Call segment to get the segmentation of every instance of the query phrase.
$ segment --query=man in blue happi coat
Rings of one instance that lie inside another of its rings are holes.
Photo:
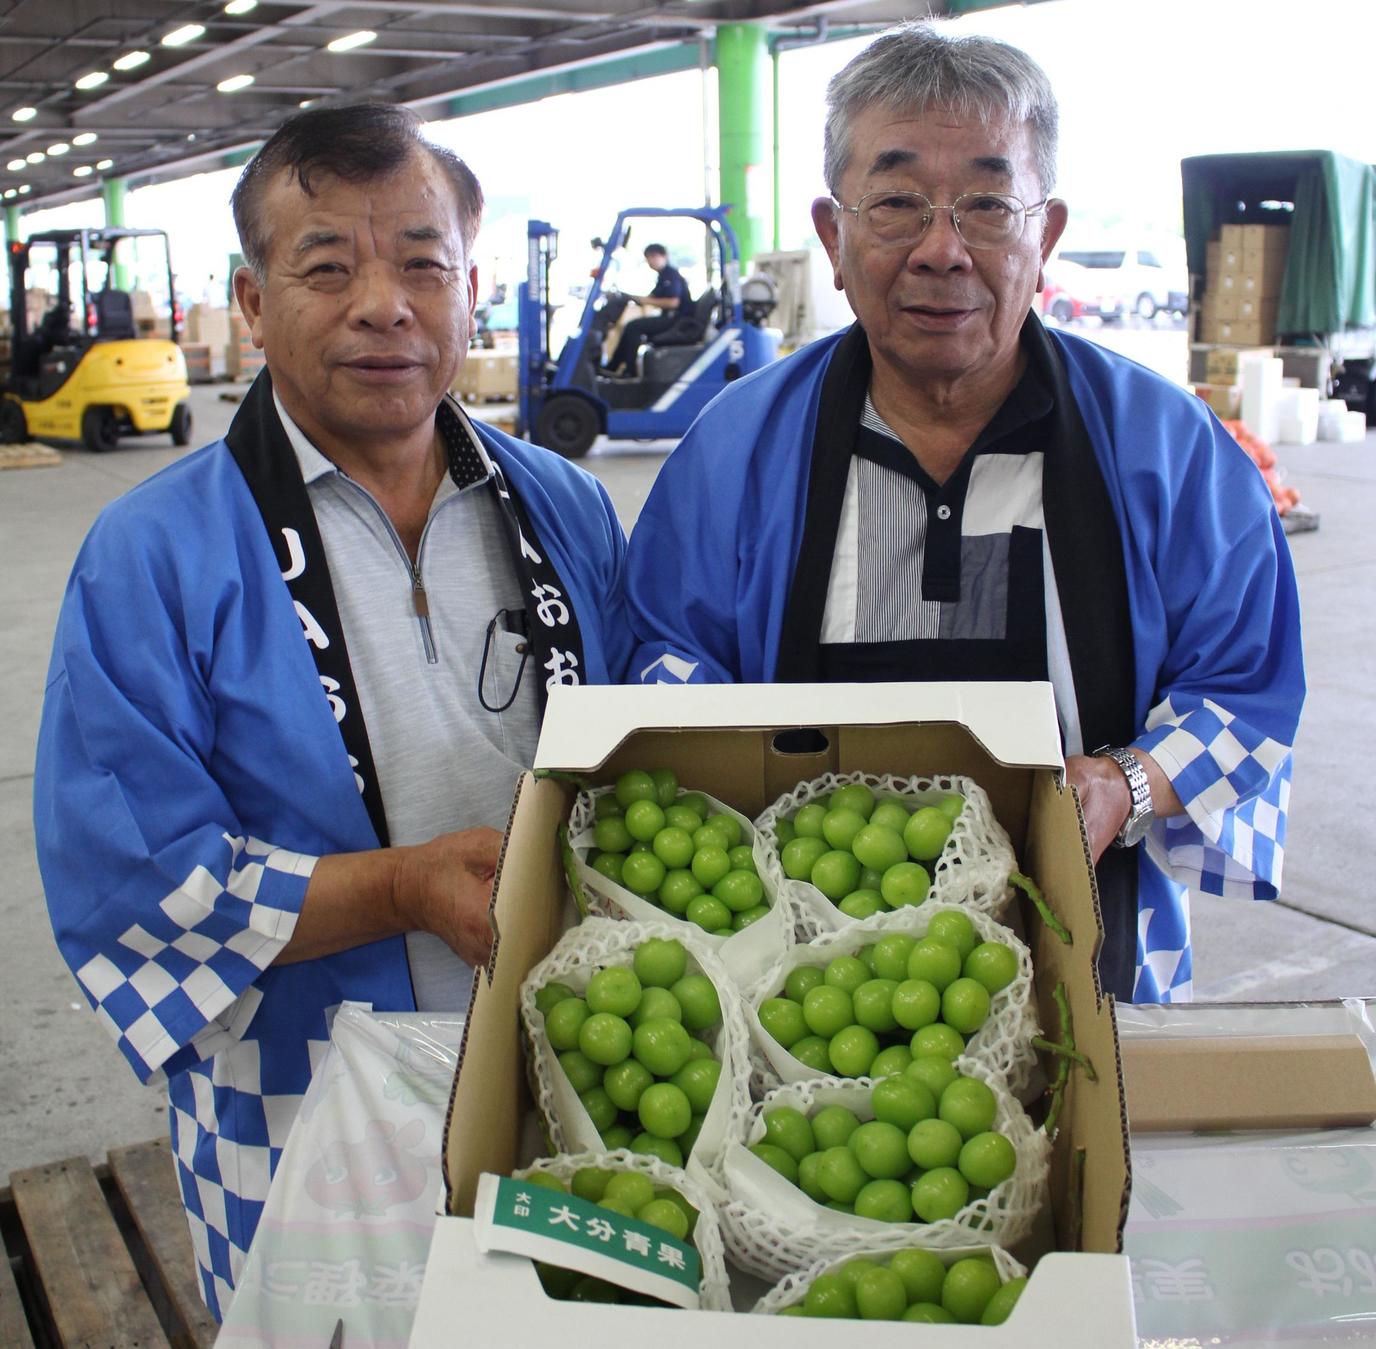
[[[1287,545],[1262,477],[1198,398],[1097,345],[1045,329],[1029,308],[1067,219],[1067,205],[1053,197],[1058,112],[1046,75],[1021,51],[984,37],[954,38],[921,21],[883,33],[831,81],[823,163],[829,195],[813,202],[813,221],[858,322],[735,385],[707,408],[663,469],[634,530],[627,565],[627,602],[638,641],[630,678],[645,681],[1049,680],[1054,688],[1068,771],[1083,806],[1107,931],[1099,966],[1105,987],[1122,998],[1167,1001],[1188,997],[1192,973],[1186,886],[1227,897],[1274,898],[1280,882],[1292,745],[1304,692],[1297,593]]]
[[[174,464],[109,506],[78,556],[59,620],[40,735],[34,798],[39,857],[56,936],[78,981],[139,1077],[168,1084],[172,1138],[205,1298],[217,1315],[225,1310],[332,1011],[347,998],[384,1010],[465,1010],[474,974],[492,950],[487,902],[517,775],[532,759],[548,686],[620,679],[630,648],[618,601],[625,540],[605,492],[590,476],[547,452],[472,422],[448,393],[472,333],[481,188],[460,158],[422,140],[420,119],[400,107],[361,105],[301,114],[283,125],[244,171],[233,200],[246,266],[235,275],[236,298],[266,363],[223,440]]]

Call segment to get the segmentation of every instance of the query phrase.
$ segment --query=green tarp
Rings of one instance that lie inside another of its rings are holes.
[[[1280,334],[1328,334],[1376,325],[1376,168],[1326,150],[1197,156],[1182,160],[1184,221],[1189,271],[1196,276],[1206,273],[1206,243],[1223,224],[1290,223],[1291,233],[1277,317]]]

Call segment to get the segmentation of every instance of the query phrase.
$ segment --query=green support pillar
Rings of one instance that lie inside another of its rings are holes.
[[[781,248],[781,183],[780,178],[781,156],[780,131],[780,52],[776,49],[771,49],[772,124],[773,129],[772,142],[772,249],[777,253]]]
[[[9,205],[4,208],[4,219],[5,241],[7,245],[20,240],[20,210],[17,206]]]
[[[733,206],[729,219],[742,247],[742,271],[756,252],[764,249],[773,240],[773,170],[771,148],[772,73],[766,31],[753,24],[738,23],[719,26],[716,36],[718,83],[721,203]]]
[[[126,223],[125,213],[126,181],[120,177],[102,180],[102,193],[107,227],[116,228],[124,227]],[[114,286],[121,290],[130,290],[133,284],[129,269],[125,263],[117,261],[115,265]],[[132,245],[124,243],[119,250],[121,254]]]

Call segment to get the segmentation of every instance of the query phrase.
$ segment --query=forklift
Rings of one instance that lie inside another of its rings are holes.
[[[94,453],[114,450],[122,436],[169,432],[175,446],[189,445],[192,431],[186,363],[177,341],[183,315],[176,300],[167,234],[155,229],[100,228],[46,231],[8,245],[12,367],[0,393],[0,443],[19,443],[30,439],[83,444]],[[134,316],[131,293],[118,284],[140,239],[160,242],[171,314],[168,338],[142,336]],[[46,312],[31,326],[28,311],[30,269],[41,269],[56,278],[56,291]]]
[[[702,408],[731,382],[775,360],[781,335],[763,325],[777,303],[773,280],[760,274],[740,282],[740,246],[727,220],[728,206],[691,208],[634,207],[620,212],[608,240],[593,239],[602,256],[587,293],[578,325],[555,361],[551,359],[551,327],[556,308],[550,301],[550,267],[558,255],[558,231],[545,221],[528,221],[528,275],[519,288],[519,378],[518,433],[566,457],[583,458],[601,433],[617,439],[650,440],[681,437]],[[709,239],[709,268],[714,267],[721,286],[709,286],[668,330],[655,335],[638,360],[633,377],[612,378],[600,370],[607,334],[621,317],[630,299],[605,284],[617,252],[628,243],[633,219],[685,218],[702,222]]]

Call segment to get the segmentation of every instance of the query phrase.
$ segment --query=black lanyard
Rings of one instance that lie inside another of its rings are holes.
[[[322,541],[298,460],[275,409],[269,373],[264,369],[250,388],[225,438],[260,511],[336,723],[380,846],[388,846],[390,837],[375,764]],[[524,509],[497,468],[494,492],[513,538],[513,556],[528,610],[539,618],[530,630],[537,659],[549,677],[541,681],[541,708],[548,684],[580,682],[584,666],[581,633],[566,591]],[[438,415],[451,473],[461,486],[477,452],[473,435],[455,407],[445,403]]]

